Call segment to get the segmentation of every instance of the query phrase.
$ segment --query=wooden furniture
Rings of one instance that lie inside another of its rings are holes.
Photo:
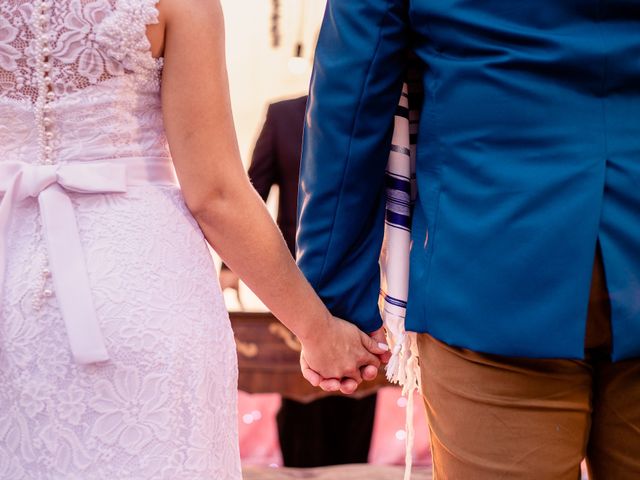
[[[231,322],[235,333],[239,363],[239,389],[249,393],[279,393],[286,397],[302,402],[308,402],[327,395],[319,389],[312,387],[302,376],[300,372],[299,359],[301,347],[296,337],[269,313],[255,312],[230,312]],[[355,397],[367,395],[387,384],[382,370],[375,382],[367,382],[360,387]]]

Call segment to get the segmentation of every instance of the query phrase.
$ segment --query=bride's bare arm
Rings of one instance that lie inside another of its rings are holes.
[[[162,93],[166,129],[172,154],[186,203],[201,227],[207,239],[223,259],[263,301],[277,317],[299,337],[303,344],[318,345],[331,329],[343,330],[342,336],[351,338],[349,345],[339,345],[331,352],[325,351],[322,355],[333,355],[332,359],[308,358],[315,366],[335,360],[342,368],[356,357],[359,366],[366,364],[378,365],[378,358],[362,348],[362,343],[377,354],[383,353],[374,342],[370,342],[350,331],[352,326],[332,317],[296,266],[280,233],[261,199],[252,187],[242,164],[232,118],[224,48],[224,24],[221,8],[217,0],[162,0],[163,20],[165,24],[164,54],[165,58]],[[358,369],[351,368],[341,375],[359,378]]]

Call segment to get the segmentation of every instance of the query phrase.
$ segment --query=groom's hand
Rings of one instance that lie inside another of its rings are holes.
[[[387,345],[386,335],[384,327],[381,328],[369,334],[379,345]],[[391,357],[391,353],[387,348],[387,352],[379,356],[380,360],[383,364],[387,364]]]

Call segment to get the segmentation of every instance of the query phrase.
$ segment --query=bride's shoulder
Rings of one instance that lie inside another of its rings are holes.
[[[160,0],[158,4],[161,20],[168,24],[175,22],[182,22],[186,21],[195,26],[205,23],[218,22],[222,21],[222,9],[220,4],[220,0]]]
[[[185,59],[185,55],[201,58],[203,52],[218,52],[224,44],[224,22],[220,0],[160,0],[158,5],[159,13],[159,27],[163,32],[163,55],[165,59],[165,74],[168,66],[178,64],[175,60],[180,58]]]

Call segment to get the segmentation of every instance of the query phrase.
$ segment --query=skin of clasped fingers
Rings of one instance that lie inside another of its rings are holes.
[[[301,370],[304,378],[314,387],[318,387],[327,392],[340,392],[348,395],[354,393],[357,389],[357,382],[352,379],[344,379],[340,381],[336,379],[324,379],[316,372],[309,367],[304,356],[304,352],[301,353],[300,362]]]
[[[302,351],[300,357],[300,363],[301,371],[303,376],[312,386],[316,387],[320,386],[321,383],[324,379],[316,372],[311,369],[306,361],[304,355],[304,351]]]
[[[304,356],[304,352],[301,352],[300,363],[303,376],[312,386],[320,388],[326,392],[340,392],[349,394],[357,388],[357,384],[353,380],[355,388],[351,383],[347,384],[343,381],[333,378],[329,379],[325,379],[316,372],[310,368]]]
[[[358,386],[357,382],[352,379],[345,379],[340,380],[334,379],[328,379],[321,381],[319,387],[323,390],[327,392],[340,392],[344,394],[349,395],[353,393],[357,390]]]
[[[361,375],[364,381],[374,381],[377,376],[379,371],[378,368],[372,365],[365,365],[361,370]]]
[[[330,392],[332,393],[339,392],[341,389],[341,383],[339,380],[335,379],[327,379],[329,380],[325,380],[320,383],[320,388],[326,392]]]
[[[327,392],[337,392],[341,390],[341,382],[337,379],[325,379],[316,372],[310,368],[305,358],[304,351],[301,353],[300,360],[301,370],[304,378],[314,387],[318,387]]]
[[[353,378],[343,378],[340,380],[334,378],[330,379],[323,379],[315,372],[314,372],[306,365],[306,373],[304,375],[307,380],[314,386],[316,386],[327,392],[340,392],[346,395],[354,394],[360,384]],[[377,372],[376,368],[369,365],[369,368],[373,368]]]
[[[373,365],[377,368],[380,364],[380,359],[376,356],[384,351],[375,351],[375,342],[370,338],[362,333],[355,325],[334,317],[330,327],[309,338],[301,339],[303,345],[304,357],[309,367],[325,379],[332,379],[353,378],[358,385],[362,380],[360,368],[366,365]]]
[[[369,334],[372,339],[379,345],[385,345],[388,350],[386,334],[384,327],[381,328]],[[379,357],[382,363],[387,364],[391,357],[391,351],[387,351],[380,355]]]
[[[303,353],[302,352],[300,360],[301,368],[304,377],[313,387],[318,387],[327,392],[335,392],[339,391],[344,394],[349,395],[355,393],[358,387],[358,383],[354,379],[348,378],[343,378],[339,383],[337,379],[324,379],[316,372],[309,368]],[[363,381],[372,381],[377,377],[378,369],[371,365],[361,368]]]
[[[343,379],[340,383],[340,392],[346,395],[350,395],[354,393],[358,389],[358,385],[355,381],[355,380],[349,378],[347,379]]]

